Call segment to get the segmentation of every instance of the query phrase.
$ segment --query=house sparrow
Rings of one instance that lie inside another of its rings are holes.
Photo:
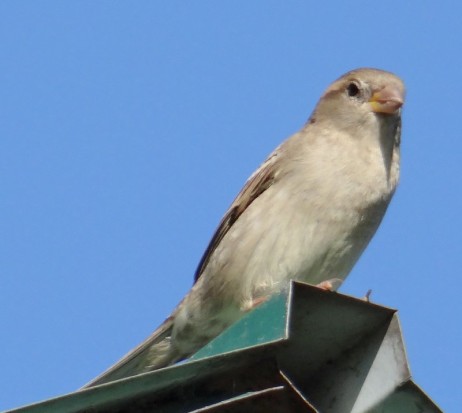
[[[332,84],[323,94],[310,118],[301,130],[281,144],[251,176],[222,219],[198,266],[193,287],[163,324],[146,340],[111,368],[89,383],[87,387],[167,366],[190,356],[249,311],[272,295],[287,287],[291,279],[335,289],[332,280],[344,280],[379,226],[397,185],[399,174],[399,150],[401,126],[401,109],[405,94],[403,82],[391,73],[375,69],[358,69],[347,73]]]

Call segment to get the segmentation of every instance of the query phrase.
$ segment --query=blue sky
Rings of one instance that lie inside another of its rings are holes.
[[[340,291],[360,297],[371,288],[373,301],[398,309],[414,379],[447,412],[459,411],[462,401],[459,384],[462,369],[461,290],[462,131],[460,115],[462,42],[461,6],[432,2],[388,2],[226,1],[102,2],[0,1],[0,320],[1,342],[0,411],[74,391],[139,343],[165,318],[190,287],[196,266],[219,220],[248,176],[275,146],[302,126],[325,87],[345,71],[362,66],[383,68],[401,75],[408,88],[402,139],[402,178],[383,225]]]

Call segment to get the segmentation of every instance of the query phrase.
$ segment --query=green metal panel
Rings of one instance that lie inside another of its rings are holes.
[[[164,412],[168,413],[191,412],[271,412],[390,413],[436,413],[441,411],[411,380],[398,319],[394,310],[336,293],[325,291],[302,283],[292,283],[290,289],[266,302],[240,320],[207,345],[187,361],[170,367],[78,391],[74,393],[15,410],[9,413],[95,413]]]
[[[287,290],[264,303],[254,311],[246,315],[237,323],[231,326],[218,337],[205,346],[188,360],[196,360],[215,355],[226,353],[235,350],[239,350],[265,344],[276,343],[282,340],[288,339],[288,334],[289,312],[290,301],[289,297],[291,290]]]

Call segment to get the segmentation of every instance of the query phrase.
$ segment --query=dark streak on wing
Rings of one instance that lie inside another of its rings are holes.
[[[276,163],[278,157],[278,150],[276,150],[261,166],[249,179],[228,210],[222,219],[200,261],[195,274],[194,283],[198,280],[209,261],[215,249],[235,222],[251,203],[275,182],[277,172]]]

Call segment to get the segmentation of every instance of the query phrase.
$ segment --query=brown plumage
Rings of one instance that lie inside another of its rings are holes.
[[[404,101],[404,86],[400,79],[391,73],[374,69],[357,69],[346,74],[332,84],[322,96],[309,120],[302,129],[280,145],[249,179],[224,216],[202,258],[196,273],[194,286],[162,325],[138,347],[107,371],[86,386],[91,386],[167,366],[191,355],[250,310],[273,294],[285,288],[292,278],[316,285],[330,279],[344,280],[368,243],[381,221],[397,185],[399,174],[399,147],[401,127],[401,107]]]

